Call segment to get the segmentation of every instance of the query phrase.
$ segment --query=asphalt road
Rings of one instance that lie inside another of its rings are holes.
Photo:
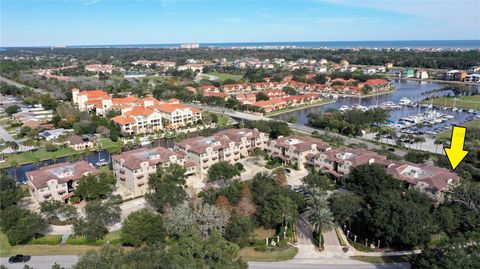
[[[0,81],[12,85],[16,86],[20,88],[27,87],[33,89],[34,92],[41,94],[50,94],[47,90],[43,89],[29,87],[29,86],[22,84],[19,83],[7,78],[0,76]]]
[[[31,260],[28,262],[26,264],[35,269],[50,269],[55,262],[62,266],[66,268],[70,268],[78,262],[79,256],[73,255],[59,255],[55,256],[32,256]],[[0,264],[5,266],[10,269],[22,269],[25,264],[23,263],[8,264],[8,257],[5,258],[1,258]]]
[[[331,262],[325,263],[318,259],[314,260],[308,261],[295,261],[295,260],[283,262],[249,262],[249,268],[254,269],[261,269],[265,268],[272,269],[272,268],[279,269],[308,269],[312,268],[339,269],[346,269],[350,268],[359,269],[406,269],[410,268],[409,263],[387,264],[332,264]],[[55,262],[66,268],[70,268],[78,261],[79,257],[74,255],[59,255],[55,256],[33,256],[27,264],[31,267],[37,269],[50,269]],[[13,264],[8,264],[8,258],[2,258],[0,263],[10,269],[22,269],[25,264],[21,263]]]

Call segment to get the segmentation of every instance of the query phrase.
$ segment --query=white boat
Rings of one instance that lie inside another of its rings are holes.
[[[109,164],[109,161],[108,161],[104,159],[100,159],[99,161],[94,164],[98,167],[104,166]]]
[[[366,111],[367,109],[368,108],[362,105],[359,104],[357,105],[352,106],[353,109],[357,109],[359,110]]]
[[[412,102],[413,101],[405,97],[404,97],[400,99],[399,105],[402,106],[406,106],[411,104]]]
[[[339,110],[342,111],[346,111],[350,109],[348,106],[344,105],[340,107]]]

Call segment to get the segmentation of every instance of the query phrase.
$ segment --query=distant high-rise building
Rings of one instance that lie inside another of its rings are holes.
[[[190,43],[186,44],[182,44],[181,43],[180,48],[185,49],[196,49],[200,47],[198,43]]]

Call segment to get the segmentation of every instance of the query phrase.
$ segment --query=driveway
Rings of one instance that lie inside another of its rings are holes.
[[[6,131],[3,127],[3,126],[0,125],[0,138],[4,140],[5,141],[16,141],[11,135],[11,134]]]

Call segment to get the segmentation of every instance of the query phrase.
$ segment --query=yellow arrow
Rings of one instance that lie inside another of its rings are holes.
[[[449,160],[453,170],[457,169],[456,168],[459,164],[465,157],[468,153],[468,151],[463,150],[465,141],[466,127],[454,126],[452,130],[452,132],[450,148],[444,148],[444,150]]]

